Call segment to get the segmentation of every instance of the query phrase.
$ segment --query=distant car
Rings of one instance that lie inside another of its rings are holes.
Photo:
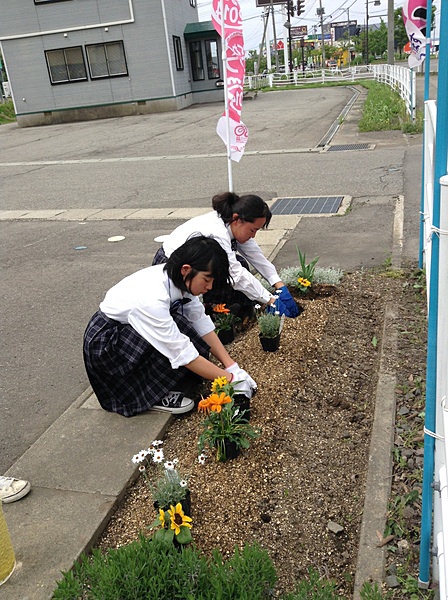
[[[326,61],[326,64],[327,68],[337,68],[338,66],[337,60],[331,59],[330,59]]]
[[[283,65],[279,65],[278,70],[279,73],[285,73],[285,66]]]

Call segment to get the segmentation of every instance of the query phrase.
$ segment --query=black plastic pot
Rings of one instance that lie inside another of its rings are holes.
[[[191,516],[191,497],[190,490],[187,490],[186,495],[186,497],[182,500],[181,501],[182,509],[185,515],[187,516]],[[159,504],[156,500],[154,503],[154,508],[159,511]],[[169,505],[162,508],[164,509],[162,510],[166,511],[171,508],[170,507]]]
[[[274,352],[278,350],[280,342],[280,334],[274,338],[270,338],[264,337],[263,338],[261,334],[259,334],[260,341],[264,351],[270,352]]]
[[[219,330],[217,334],[222,344],[225,345],[230,343],[234,341],[235,336],[233,327],[230,329],[223,330]]]
[[[234,442],[225,438],[223,441],[224,448],[224,452],[222,453],[219,446],[217,446],[217,460],[220,462],[226,462],[227,460],[231,460],[238,457],[240,455],[241,451],[240,447]]]

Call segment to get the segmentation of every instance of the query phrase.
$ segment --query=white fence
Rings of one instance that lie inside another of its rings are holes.
[[[297,87],[312,83],[345,82],[349,84],[360,80],[373,79],[386,84],[396,90],[404,101],[408,112],[411,118],[415,119],[415,107],[416,103],[415,82],[416,76],[415,71],[406,67],[384,64],[370,65],[355,66],[342,69],[337,68],[329,69],[307,69],[303,71],[295,71],[289,74],[273,73],[262,75],[245,76],[244,85],[246,90],[257,90],[265,87],[278,88],[292,85]]]

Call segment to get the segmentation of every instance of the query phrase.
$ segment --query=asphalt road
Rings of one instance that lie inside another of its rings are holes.
[[[0,409],[0,473],[9,468],[88,386],[82,360],[82,337],[85,326],[109,287],[126,275],[149,264],[158,245],[153,241],[155,236],[170,231],[178,222],[156,220],[30,221],[17,218],[0,221],[2,244],[2,291]],[[228,189],[228,167],[223,144],[214,131],[222,109],[212,103],[178,112],[24,129],[9,125],[0,126],[0,211],[75,208],[147,208],[208,207],[213,194]],[[409,147],[399,133],[385,137],[379,151],[359,153],[317,152],[315,148],[354,93],[349,87],[266,93],[244,103],[242,117],[249,129],[249,141],[241,163],[232,163],[233,188],[239,193],[257,192],[267,200],[279,196],[349,194],[356,208],[346,221],[349,234],[342,228],[315,218],[297,230],[303,248],[320,254],[322,264],[352,268],[381,263],[390,251],[390,222],[396,196],[404,192],[404,164]],[[371,229],[378,241],[376,246],[361,244],[357,235]],[[125,241],[116,244],[106,241],[112,235],[125,235]],[[331,231],[336,232],[328,246],[323,245],[326,236],[331,237]],[[343,258],[334,248],[344,249]]]

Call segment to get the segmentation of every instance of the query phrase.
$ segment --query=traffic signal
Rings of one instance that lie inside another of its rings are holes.
[[[297,0],[297,16],[301,15],[304,11],[304,0]]]
[[[292,0],[288,0],[287,4],[287,8],[289,16],[293,17],[294,15],[294,8],[293,2]]]

